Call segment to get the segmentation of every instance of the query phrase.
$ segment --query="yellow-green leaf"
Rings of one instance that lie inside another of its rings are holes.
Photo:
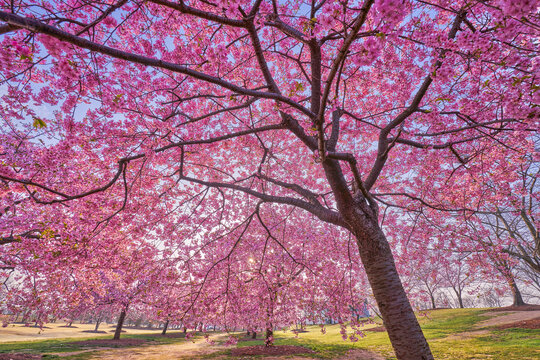
[[[41,119],[37,117],[32,118],[34,119],[33,126],[36,128],[42,128],[47,127],[47,124]]]

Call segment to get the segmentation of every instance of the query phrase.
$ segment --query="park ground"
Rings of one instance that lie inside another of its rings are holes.
[[[275,332],[275,344],[270,353],[261,354],[263,339],[253,340],[245,338],[243,333],[234,333],[239,340],[237,345],[225,345],[230,334],[209,332],[209,339],[200,334],[189,340],[180,331],[171,331],[164,337],[156,330],[127,329],[120,341],[112,341],[112,326],[102,326],[109,333],[97,335],[89,333],[94,325],[72,324],[76,327],[62,327],[63,324],[48,324],[42,329],[12,324],[5,328],[0,328],[0,360],[11,359],[111,360],[122,359],[138,360],[193,359],[261,359],[270,360],[293,359],[354,359],[373,360],[394,359],[390,343],[384,328],[374,319],[375,323],[367,324],[362,328],[367,336],[354,343],[341,340],[339,325],[328,325],[324,336],[319,326],[309,326],[300,332],[280,331]],[[540,359],[540,305],[523,311],[515,311],[511,308],[503,309],[445,309],[429,311],[417,314],[436,359],[476,360],[491,359],[517,360]]]

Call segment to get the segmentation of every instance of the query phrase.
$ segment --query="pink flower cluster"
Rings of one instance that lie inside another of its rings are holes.
[[[502,10],[505,15],[510,16],[517,17],[519,18],[525,15],[530,13],[537,12],[539,7],[537,1],[533,0],[501,0],[499,3]]]
[[[364,41],[362,50],[361,51],[361,56],[356,60],[359,65],[367,66],[372,64],[379,56],[381,52],[381,43],[377,39],[373,37],[369,37],[368,39]]]
[[[225,343],[225,345],[236,345],[238,343],[238,339],[237,338],[233,336],[229,336],[229,337]]]
[[[272,345],[274,340],[273,336],[269,336],[269,337],[265,339],[265,344],[266,346],[270,346]]]
[[[340,327],[340,333],[343,340],[347,340],[348,336],[347,335],[346,326],[345,324],[341,324]]]
[[[213,345],[215,344],[215,341],[214,340],[210,340],[209,335],[210,334],[205,334],[204,336],[205,340],[208,344]]]
[[[188,332],[187,334],[186,332],[185,339],[187,340],[191,340],[193,342],[195,342],[191,339],[193,339],[194,335],[194,333],[192,332]]]
[[[64,58],[62,58],[57,64],[58,69],[60,72],[68,81],[77,80],[79,76],[79,74],[75,67],[73,63]]]
[[[395,25],[399,23],[404,17],[406,13],[404,4],[403,0],[377,0],[374,6],[377,12],[375,20],[378,21],[382,21],[386,22],[388,28],[390,28]]]

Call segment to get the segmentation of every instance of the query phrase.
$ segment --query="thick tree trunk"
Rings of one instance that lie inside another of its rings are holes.
[[[113,339],[115,340],[119,340],[126,315],[126,311],[127,310],[123,309],[120,314],[117,324],[115,332]]]
[[[522,306],[526,305],[526,304],[523,299],[520,291],[515,281],[515,279],[511,278],[510,283],[511,290],[513,294],[513,306]]]
[[[367,189],[362,189],[362,182],[356,184],[357,189],[351,194],[349,186],[338,161],[326,158],[323,162],[324,170],[328,181],[333,191],[339,212],[342,219],[336,219],[342,226],[350,231],[356,238],[361,260],[363,264],[376,301],[381,314],[396,356],[400,360],[433,360],[433,356],[407,297],[396,268],[391,250],[387,240],[378,223],[378,210],[372,200],[366,198],[367,193],[375,180],[371,178],[371,173],[366,180]],[[351,165],[356,168],[356,162]]]
[[[257,334],[256,331],[253,331],[251,335],[252,339],[256,339]]]
[[[432,309],[436,309],[436,305],[434,296],[431,293],[430,295],[432,307]]]
[[[169,324],[169,320],[165,320],[167,321],[164,324],[164,325],[161,335],[165,335]]]
[[[385,236],[376,221],[360,215],[355,220],[351,227],[356,238],[361,258],[375,298],[397,358],[401,360],[430,360],[434,358],[417,320],[403,287],[396,268],[391,250]]]

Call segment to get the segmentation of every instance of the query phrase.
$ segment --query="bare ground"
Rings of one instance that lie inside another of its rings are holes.
[[[532,319],[540,318],[540,310],[531,310],[527,311],[511,311],[509,312],[489,311],[483,314],[485,316],[492,316],[494,317],[480,322],[475,327],[480,328],[495,326],[517,323],[521,321],[534,320]]]
[[[65,323],[48,323],[46,327],[42,329],[38,327],[27,327],[22,324],[10,324],[4,328],[0,327],[0,342],[26,341],[64,338],[91,337],[95,335],[88,332],[94,330],[95,324],[76,324],[76,327],[65,327]],[[131,329],[126,329],[126,334],[137,334],[160,333],[161,330],[147,330]],[[113,326],[104,324],[98,329],[102,331],[111,329]]]
[[[201,338],[193,342],[187,341],[177,344],[173,344],[114,349],[110,348],[92,348],[78,352],[69,353],[59,353],[53,354],[59,356],[73,355],[90,351],[95,351],[91,359],[96,360],[139,360],[192,359],[224,350],[228,348],[221,345],[212,345]],[[486,334],[490,331],[486,327],[506,328],[511,327],[526,327],[539,322],[540,316],[540,310],[530,309],[524,311],[487,311],[484,315],[493,317],[477,324],[477,330],[451,335],[460,338],[472,337]],[[14,336],[17,340],[33,340],[45,337],[62,337],[89,336],[82,331],[86,329],[86,325],[79,325],[82,329],[62,329],[61,325],[49,324],[53,328],[44,330],[45,335],[35,333],[40,331],[35,328],[21,327],[11,330],[11,335],[5,328],[0,330],[0,338],[4,341],[13,341]],[[385,360],[381,355],[369,351],[356,349],[341,356],[335,360]],[[268,354],[262,358],[268,360],[281,360],[285,355],[288,360],[304,360],[308,358],[283,349],[274,354]],[[8,359],[2,355],[7,355],[14,360],[25,359],[32,359],[21,354],[18,358],[16,354],[2,354],[0,360]],[[216,341],[223,340],[226,335],[213,335],[210,339]],[[238,354],[238,359],[249,359],[251,355],[245,354]],[[216,354],[215,359],[226,358]],[[11,340],[5,339],[6,333]]]
[[[0,353],[0,360],[37,360],[41,359],[41,355],[22,353],[12,353],[14,354],[8,353]]]
[[[491,318],[480,322],[475,325],[476,330],[453,334],[445,339],[462,339],[485,335],[490,332],[489,327],[496,327],[497,329],[518,328],[536,328],[540,322],[540,310],[528,309],[523,308],[518,311],[503,312],[498,309],[493,310],[483,313],[482,316],[490,316]]]
[[[524,329],[540,329],[540,318],[536,318],[536,319],[529,320],[525,320],[513,323],[500,325],[496,326],[497,329],[521,328]]]
[[[141,360],[145,359],[152,360],[179,359],[197,359],[198,357],[222,351],[232,347],[226,347],[222,345],[211,345],[203,339],[199,339],[194,342],[188,341],[179,344],[159,345],[148,347],[143,347],[123,349],[109,349],[97,352],[92,356],[91,360]],[[232,356],[236,359],[249,359],[255,355],[262,355],[264,360],[280,360],[285,358],[289,360],[305,360],[309,358],[301,355],[312,353],[310,349],[304,348],[297,346],[276,346],[269,351],[262,351],[255,345],[252,349],[232,348]],[[350,351],[335,360],[384,360],[385,358],[376,353],[365,350],[356,349]],[[226,334],[210,336],[210,340],[219,341],[225,340]],[[213,359],[230,359],[230,355],[219,355],[217,353]],[[250,350],[254,351],[252,354]]]
[[[205,355],[226,349],[226,347],[217,345],[212,345],[204,339],[198,339],[193,342],[187,341],[177,344],[158,345],[146,347],[140,347],[121,349],[111,349],[97,352],[90,359],[111,360],[144,360],[187,359],[192,359],[195,357]],[[210,336],[210,340],[218,341],[223,340],[226,335],[221,334],[219,335]]]

